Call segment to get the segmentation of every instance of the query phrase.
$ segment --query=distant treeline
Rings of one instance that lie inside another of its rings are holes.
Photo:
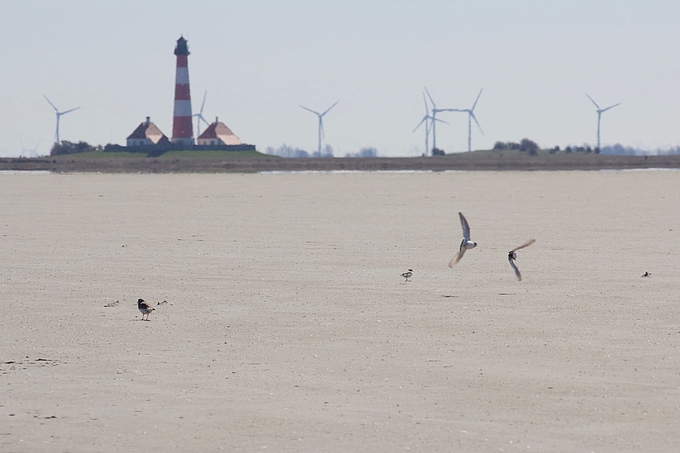
[[[50,152],[50,156],[73,154],[98,151],[102,151],[106,148],[100,145],[94,146],[86,142],[82,141],[76,143],[67,141],[62,141],[59,143],[55,143],[52,148]]]
[[[334,158],[334,149],[329,145],[325,145],[321,153],[317,151],[311,153],[303,149],[283,144],[277,148],[271,147],[267,147],[265,153],[271,155],[287,158]],[[357,153],[346,153],[344,157],[373,158],[378,157],[377,149],[373,147],[365,147],[360,149]]]
[[[497,141],[494,145],[494,150],[517,150],[521,152],[526,152],[530,155],[538,155],[538,152],[540,149],[539,145],[535,142],[527,138],[523,138],[519,143],[515,142],[505,142]]]

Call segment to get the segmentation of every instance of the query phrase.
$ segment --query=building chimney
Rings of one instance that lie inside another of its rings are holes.
[[[150,116],[147,116],[146,118],[145,125],[148,126],[149,126],[150,122]]]

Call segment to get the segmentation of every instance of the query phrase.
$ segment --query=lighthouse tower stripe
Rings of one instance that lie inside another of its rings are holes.
[[[176,84],[183,84],[188,85],[189,83],[189,77],[188,68],[186,67],[179,67],[179,65],[176,69]]]
[[[191,118],[192,114],[191,105],[191,100],[175,100],[174,107],[174,112],[173,116],[175,121],[180,117],[187,117]]]
[[[188,84],[184,84],[182,85],[176,85],[175,90],[175,100],[190,100],[190,88]]]

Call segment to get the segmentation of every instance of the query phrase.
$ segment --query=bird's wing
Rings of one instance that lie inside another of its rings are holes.
[[[530,239],[530,240],[510,251],[513,252],[514,252],[529,246],[535,242],[535,239]]]
[[[470,239],[470,228],[468,223],[466,219],[463,214],[459,211],[459,215],[463,232],[464,240],[469,241]]]
[[[519,282],[520,281],[522,280],[521,274],[513,259],[512,258],[508,258],[508,260],[511,266],[514,270],[514,272]]]
[[[465,240],[463,240],[459,249],[459,251],[454,258],[451,259],[449,263],[449,267],[451,267],[451,268],[461,260],[465,253],[466,249],[464,246]]]

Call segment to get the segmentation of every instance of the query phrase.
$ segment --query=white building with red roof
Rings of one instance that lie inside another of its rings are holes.
[[[197,144],[206,146],[217,145],[241,145],[244,143],[223,123],[218,121],[217,117],[214,122],[208,126],[208,127],[197,139]]]
[[[134,132],[127,137],[127,146],[130,147],[169,145],[171,144],[170,140],[160,130],[155,124],[150,121],[150,117],[146,117],[146,120],[139,125],[134,131]]]

